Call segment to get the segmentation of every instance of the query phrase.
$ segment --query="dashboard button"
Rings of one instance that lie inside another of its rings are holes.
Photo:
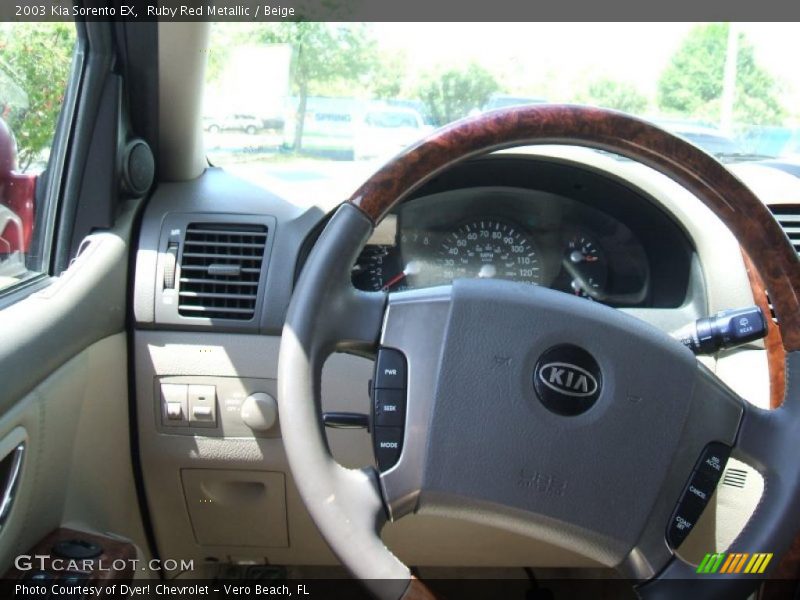
[[[161,399],[160,397],[162,415],[161,422],[163,426],[176,427],[186,427],[189,425],[188,410],[188,390],[187,385],[183,384],[160,384]]]
[[[406,361],[404,355],[397,350],[391,349],[380,349],[378,353],[375,376],[374,387],[378,389],[399,389],[404,390],[406,387]]]
[[[189,424],[193,427],[216,427],[216,388],[212,385],[188,385],[188,398],[190,419]]]
[[[400,456],[402,448],[403,436],[403,429],[399,427],[375,427],[374,433],[375,453],[376,461],[380,471],[384,471],[390,468],[396,463]]]
[[[405,416],[406,394],[405,390],[383,389],[376,389],[374,392],[374,422],[376,426],[399,427],[403,427],[405,420]]]

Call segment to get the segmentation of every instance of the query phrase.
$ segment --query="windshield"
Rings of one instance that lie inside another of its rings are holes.
[[[243,174],[268,177],[273,185],[295,188],[302,182],[306,194],[315,187],[347,193],[379,165],[439,126],[486,111],[534,103],[580,103],[616,109],[647,119],[683,137],[725,161],[759,160],[768,157],[800,158],[800,73],[795,60],[800,54],[800,28],[795,24],[747,24],[633,23],[617,24],[489,23],[285,23],[214,23],[206,79],[203,122],[207,154],[212,163]]]

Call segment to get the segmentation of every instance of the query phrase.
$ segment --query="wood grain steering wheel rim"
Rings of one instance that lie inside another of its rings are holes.
[[[288,459],[300,492],[315,522],[343,563],[381,598],[420,598],[432,596],[377,540],[361,533],[371,528],[374,538],[385,520],[379,475],[372,468],[354,472],[338,466],[329,454],[320,417],[320,376],[323,359],[336,349],[375,349],[386,307],[386,294],[356,292],[349,283],[350,266],[376,224],[397,204],[433,177],[460,160],[513,146],[551,144],[578,145],[616,153],[655,169],[688,189],[727,225],[763,278],[779,321],[783,345],[787,353],[787,373],[800,372],[800,267],[795,251],[767,208],[745,185],[715,159],[689,143],[646,122],[615,111],[568,105],[533,105],[492,112],[453,123],[406,150],[375,173],[334,216],[311,253],[295,289],[283,333],[278,374],[281,422]],[[788,376],[783,406],[774,412],[748,408],[737,432],[742,451],[765,476],[765,494],[758,511],[761,527],[750,526],[757,521],[755,515],[730,550],[782,552],[788,547],[800,522],[800,467],[787,460],[793,429],[800,426],[800,387]],[[671,597],[659,581],[692,577],[692,570],[675,559],[638,591],[643,597]],[[733,589],[720,584],[703,592],[706,597],[723,597]],[[381,565],[365,566],[371,554],[389,553]],[[375,580],[401,578],[401,586],[380,586]],[[770,548],[753,547],[767,541]]]

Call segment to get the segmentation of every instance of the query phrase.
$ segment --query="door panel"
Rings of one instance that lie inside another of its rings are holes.
[[[27,443],[18,489],[7,523],[0,531],[0,568],[7,569],[17,555],[24,553],[50,532],[61,526],[97,532],[110,532],[130,539],[138,546],[141,558],[146,558],[147,546],[138,507],[130,455],[127,394],[127,351],[125,333],[118,333],[93,344],[68,361],[0,417],[0,451],[23,436]]]
[[[128,263],[128,243],[131,227],[132,209],[118,219],[117,227],[113,231],[97,233],[87,237],[83,251],[67,270],[49,286],[0,311],[0,329],[3,333],[0,352],[0,415],[62,364],[97,340],[125,329],[125,300]]]
[[[129,438],[127,359],[125,312],[128,250],[133,206],[119,218],[115,230],[90,235],[78,259],[50,286],[0,311],[0,382],[0,442],[21,427],[27,440],[19,487],[7,522],[0,532],[0,569],[6,570],[17,554],[24,553],[51,531],[63,525],[98,532],[109,532],[129,538],[144,552],[147,547],[135,490]]]

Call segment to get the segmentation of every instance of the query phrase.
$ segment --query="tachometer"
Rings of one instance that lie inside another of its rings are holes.
[[[466,223],[453,232],[446,235],[440,247],[438,265],[441,270],[441,278],[447,282],[459,278],[498,278],[537,284],[541,283],[542,271],[533,240],[529,235],[513,224],[494,219],[481,219]]]

